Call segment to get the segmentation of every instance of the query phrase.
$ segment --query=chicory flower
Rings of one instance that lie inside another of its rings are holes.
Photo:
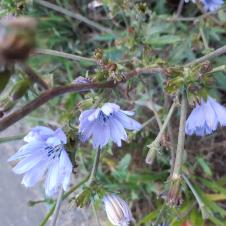
[[[125,129],[138,131],[142,127],[140,123],[129,117],[130,116],[134,115],[134,112],[121,110],[119,106],[113,103],[105,103],[101,108],[86,110],[82,112],[79,118],[80,121],[79,130],[81,140],[85,142],[91,137],[92,137],[93,148],[102,148],[111,140],[116,143],[120,147],[121,145],[121,140],[127,141],[127,134]]]
[[[58,191],[61,186],[65,190],[67,190],[70,181],[70,177],[72,172],[72,164],[64,147],[67,141],[65,133],[59,128],[54,131],[50,128],[41,126],[37,126],[32,129],[24,139],[24,141],[28,143],[21,147],[18,152],[11,157],[8,161],[12,161],[19,160],[18,164],[12,170],[17,174],[24,174],[22,182],[26,187],[33,187],[37,183],[43,179],[44,175],[46,176],[45,181],[45,191],[46,195],[50,197],[55,195]]]

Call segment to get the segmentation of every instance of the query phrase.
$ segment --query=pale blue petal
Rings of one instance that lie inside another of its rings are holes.
[[[55,130],[53,136],[58,138],[61,142],[62,144],[66,144],[67,143],[67,139],[66,135],[62,129],[60,128],[59,128]]]
[[[91,114],[90,115],[88,118],[89,121],[93,121],[97,119],[100,112],[101,111],[100,108],[98,108]]]
[[[95,110],[96,109],[89,109],[91,110],[86,110],[81,113],[79,119],[79,121],[83,121],[82,120],[89,117]]]
[[[27,157],[31,155],[32,155],[32,153],[39,151],[39,150],[44,148],[46,146],[42,143],[44,142],[35,141],[27,144],[26,144],[20,148],[18,152],[17,152],[12,156],[8,159],[8,162],[17,160],[23,158]]]
[[[121,140],[122,140],[126,141],[127,139],[127,135],[125,130],[120,122],[116,119],[112,118],[109,122],[110,123],[109,126],[110,126],[111,138],[120,148],[121,146]]]
[[[84,142],[88,140],[92,135],[95,131],[95,126],[96,122],[94,121],[90,122],[89,120],[86,125],[79,129],[79,133],[81,133],[81,138],[83,139],[80,139]]]
[[[29,142],[36,140],[45,141],[47,141],[45,140],[49,138],[48,137],[53,135],[54,131],[51,129],[47,127],[41,126],[36,126],[38,127],[34,127],[31,131],[32,132],[29,132],[27,136],[24,137],[24,141]]]
[[[68,156],[68,155],[65,150],[62,150],[60,157],[59,163],[60,173],[62,175],[61,179],[60,179],[64,190],[66,191],[68,187],[70,181],[70,177],[72,172],[72,168],[73,168],[72,164]]]
[[[101,124],[97,122],[96,122],[94,126],[94,127],[93,131],[94,130],[92,139],[93,141],[93,147],[96,148],[103,148],[108,142],[110,138],[110,129],[108,123],[102,124]]]
[[[27,187],[31,187],[33,186],[41,180],[49,165],[49,162],[45,161],[41,161],[34,167],[26,173],[25,174],[23,177],[22,184],[23,184]]]
[[[120,110],[120,107],[117,105],[113,103],[106,103],[102,106],[101,110],[104,114],[108,116],[114,112],[116,112]]]
[[[215,112],[209,102],[208,100],[207,102],[203,104],[202,108],[204,113],[205,120],[207,125],[214,130],[216,130],[218,123],[217,118]]]
[[[124,114],[124,113],[120,111],[116,113],[115,114],[115,119],[116,117],[119,122],[120,120],[120,122],[123,126],[125,128],[129,130],[140,130],[142,127],[142,125],[133,119]]]
[[[54,196],[57,191],[59,188],[59,162],[60,161],[56,160],[51,165],[48,170],[45,182],[45,191],[47,196]]]
[[[221,126],[226,126],[226,108],[218,103],[212,98],[209,97],[208,100],[212,106],[212,107],[214,110],[216,114],[218,120]]]
[[[38,164],[42,159],[43,161],[43,159],[45,155],[46,154],[41,151],[43,150],[40,150],[40,153],[34,154],[26,158],[25,158],[18,163],[13,169],[13,171],[17,174],[22,174],[28,171]]]

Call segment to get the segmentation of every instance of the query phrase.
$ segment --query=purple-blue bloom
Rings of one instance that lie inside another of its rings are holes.
[[[214,11],[221,7],[224,3],[224,0],[202,0],[196,1],[198,0],[192,0],[193,3],[200,2],[202,3],[205,11]],[[190,0],[185,0],[185,2],[187,2]]]
[[[106,103],[100,108],[87,110],[81,113],[79,118],[80,122],[79,128],[79,132],[81,136],[81,140],[84,142],[88,140],[91,136],[94,149],[95,148],[103,148],[110,140],[116,143],[120,148],[121,144],[121,140],[127,141],[127,134],[125,129],[138,131],[142,127],[140,123],[129,117],[130,116],[134,115],[134,112],[121,110],[119,106],[113,103]]]
[[[26,187],[31,187],[43,179],[44,175],[46,175],[45,184],[44,186],[46,195],[50,197],[55,195],[61,186],[62,186],[64,190],[67,190],[70,181],[70,177],[72,172],[72,164],[64,147],[67,142],[66,136],[64,132],[59,128],[54,131],[47,127],[41,126],[37,126],[32,129],[24,139],[24,141],[28,143],[21,147],[17,153],[10,157],[8,161],[12,161],[19,160],[18,164],[12,170],[17,174],[24,174],[22,182]]]
[[[186,122],[186,126],[185,130],[186,134],[190,135],[194,134],[198,136],[202,136],[210,134],[217,129],[218,125],[222,126],[226,126],[226,108],[218,103],[214,98],[208,97],[207,101],[201,100],[201,104],[197,104],[195,108],[192,111]]]

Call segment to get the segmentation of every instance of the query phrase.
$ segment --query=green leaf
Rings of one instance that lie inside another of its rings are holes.
[[[130,164],[132,159],[131,155],[127,153],[120,161],[117,166],[117,170],[121,171],[125,171],[129,169],[128,168]]]
[[[212,176],[212,172],[208,164],[202,157],[198,157],[197,160],[198,163],[202,168],[204,172],[207,176]]]
[[[113,34],[107,33],[109,34],[105,34],[97,35],[93,38],[93,40],[98,41],[112,41],[116,39],[116,36]]]
[[[147,40],[145,41],[149,44],[155,46],[160,46],[170,44],[174,44],[180,41],[181,41],[181,37],[176,35],[163,35],[159,37],[154,37],[150,38]]]

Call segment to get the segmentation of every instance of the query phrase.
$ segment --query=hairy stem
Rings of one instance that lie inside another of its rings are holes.
[[[204,56],[194,60],[184,65],[185,66],[191,66],[191,65],[200,63],[205,61],[211,58],[221,55],[226,53],[226,45],[222,46],[224,47],[219,48]]]
[[[183,157],[184,152],[185,134],[185,128],[187,112],[188,108],[188,104],[187,97],[185,92],[184,90],[182,94],[181,109],[180,122],[179,126],[178,141],[176,153],[176,157],[172,177],[176,177],[181,174],[181,169]]]

